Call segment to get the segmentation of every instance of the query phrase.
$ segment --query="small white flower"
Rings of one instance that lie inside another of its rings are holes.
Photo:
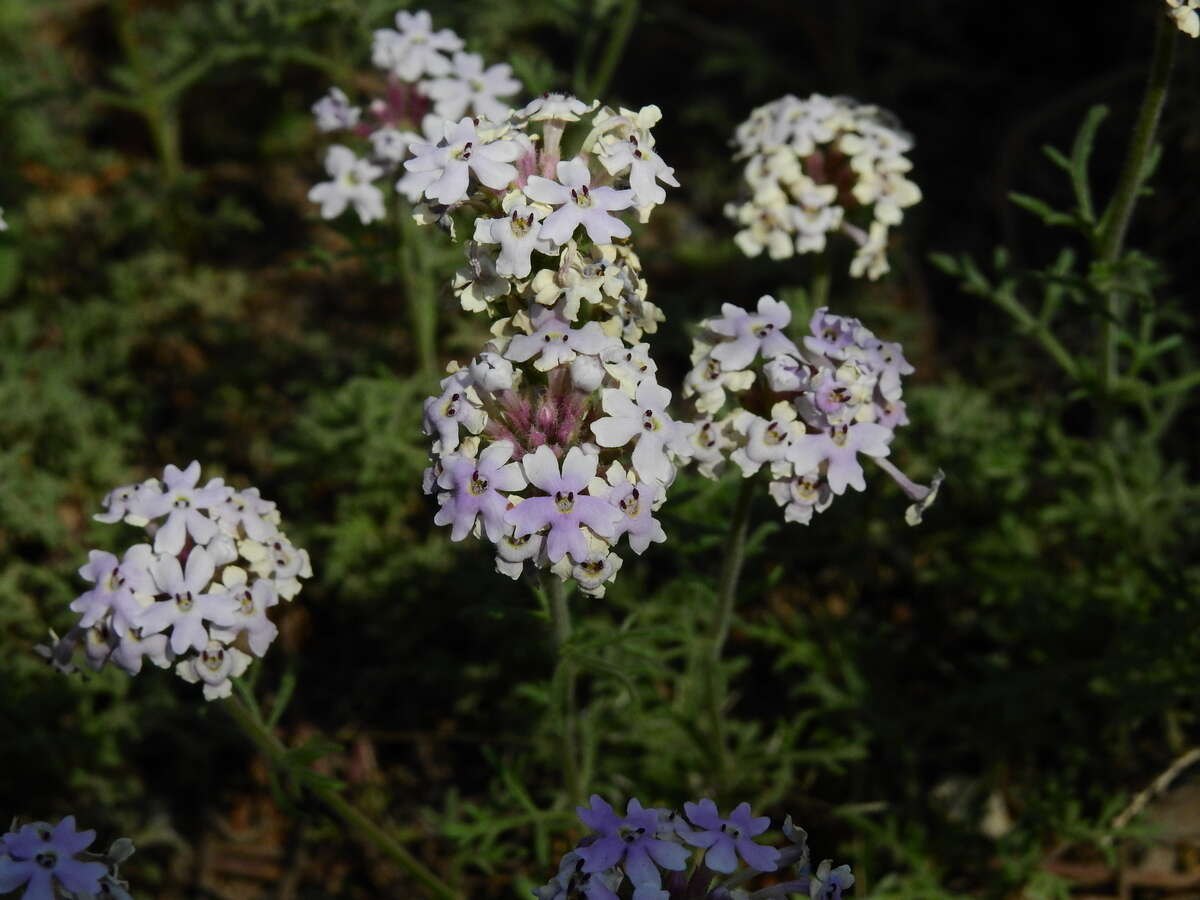
[[[1169,9],[1168,14],[1182,32],[1193,38],[1200,37],[1200,12],[1200,0],[1166,0]]]
[[[557,248],[554,242],[540,236],[542,226],[540,212],[533,207],[522,205],[513,205],[508,215],[500,218],[480,218],[476,220],[474,239],[481,243],[499,244],[501,248],[496,264],[497,274],[525,279],[531,273],[531,255],[534,250],[552,256]]]
[[[584,161],[577,159],[558,162],[556,171],[558,182],[535,175],[528,177],[524,192],[534,201],[550,204],[557,207],[542,224],[541,235],[560,245],[567,243],[576,229],[582,224],[591,240],[597,244],[609,244],[615,238],[629,237],[631,230],[628,225],[609,213],[629,208],[633,202],[634,195],[632,190],[619,190],[609,187],[590,188],[591,176]]]
[[[318,130],[326,132],[352,128],[358,123],[361,113],[361,109],[350,105],[347,95],[337,87],[333,87],[326,95],[313,104],[312,111],[315,117]]]
[[[529,103],[519,111],[518,115],[530,121],[538,121],[557,120],[565,122],[574,122],[598,106],[598,101],[587,104],[575,97],[564,93],[546,92]]]
[[[433,32],[432,17],[428,11],[421,10],[414,13],[399,11],[395,19],[398,30],[382,29],[374,33],[372,60],[377,67],[387,70],[403,81],[415,82],[427,75],[440,76],[450,71],[452,62],[443,54],[461,50],[464,42],[449,29]]]
[[[495,64],[485,69],[482,57],[477,54],[456,52],[453,57],[453,68],[448,76],[424,81],[421,86],[428,97],[434,101],[435,114],[451,120],[457,120],[469,113],[495,121],[503,120],[508,114],[510,106],[498,98],[508,97],[522,89],[521,82],[513,77],[511,66],[506,63]]]
[[[470,173],[486,186],[498,190],[504,188],[517,177],[517,170],[511,163],[520,156],[521,148],[518,142],[505,138],[488,141],[478,133],[478,124],[466,117],[457,122],[445,121],[442,140],[437,143],[416,142],[410,147],[414,157],[405,163],[405,170],[422,176],[424,196],[447,207],[466,198]]]
[[[211,700],[229,697],[232,692],[232,683],[229,679],[243,675],[253,658],[234,647],[228,647],[215,640],[209,642],[200,653],[178,663],[176,667],[176,674],[183,680],[193,684],[203,682],[203,694],[207,700]]]
[[[331,219],[341,215],[348,205],[352,204],[363,225],[385,217],[385,213],[382,193],[372,182],[383,174],[382,169],[365,159],[360,159],[347,147],[336,145],[329,148],[325,161],[326,170],[333,180],[317,184],[309,191],[308,200],[320,204],[322,218]]]

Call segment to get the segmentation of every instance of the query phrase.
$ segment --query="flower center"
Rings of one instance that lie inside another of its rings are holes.
[[[190,504],[190,498],[186,495],[176,495],[172,505],[176,508],[187,508]]]
[[[838,447],[844,447],[848,438],[848,426],[844,425],[831,429],[831,439]]]
[[[180,611],[187,612],[191,610],[194,604],[194,599],[191,591],[186,591],[175,595],[175,600]]]
[[[470,493],[475,496],[480,496],[487,492],[489,485],[488,479],[481,478],[478,470],[473,472],[468,488]]]
[[[44,851],[35,855],[35,860],[38,865],[43,868],[49,870],[53,869],[56,865],[57,859],[57,854],[52,851]]]
[[[575,497],[574,492],[556,492],[554,496],[556,506],[559,512],[563,514],[569,514],[573,509]]]
[[[643,430],[649,432],[656,431],[661,429],[661,424],[657,418],[651,410],[644,411]]]
[[[514,209],[510,217],[510,228],[514,237],[519,239],[525,237],[531,229],[534,219],[533,212],[524,218],[518,215]]]
[[[582,208],[589,208],[594,204],[590,194],[589,186],[585,185],[578,189],[571,189],[571,196],[576,205]]]
[[[206,650],[202,652],[201,659],[204,665],[211,671],[216,672],[221,668],[225,658],[225,652],[223,648],[213,651]]]
[[[774,325],[770,323],[763,323],[752,327],[751,331],[757,338],[762,339],[768,336],[774,329]]]
[[[628,496],[622,499],[619,503],[619,507],[630,517],[636,517],[640,510],[640,497],[638,489],[634,488]]]
[[[240,597],[240,609],[243,614],[247,615],[251,615],[254,610],[253,598],[252,593],[248,590],[242,590]]]

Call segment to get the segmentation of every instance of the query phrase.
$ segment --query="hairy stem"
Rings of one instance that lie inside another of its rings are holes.
[[[745,544],[748,532],[751,507],[757,478],[744,478],[741,482],[731,517],[718,588],[717,607],[702,667],[705,688],[704,692],[720,777],[723,779],[729,768],[728,750],[724,726],[727,686],[719,671],[723,651],[730,629],[737,597],[739,579],[745,556]]]
[[[1177,40],[1176,27],[1160,9],[1155,44],[1149,76],[1120,177],[1103,219],[1104,224],[1099,240],[1098,255],[1100,262],[1112,264],[1120,257],[1138,196],[1144,180],[1146,163],[1152,151],[1159,121],[1165,104]],[[1121,311],[1120,291],[1112,290],[1107,299],[1107,316],[1103,331],[1103,385],[1106,392],[1111,392],[1118,377],[1117,345]]]
[[[342,821],[361,838],[391,859],[428,890],[430,895],[445,900],[457,900],[458,894],[395,840],[395,838],[343,797],[335,788],[308,784],[308,789],[327,809],[331,814]],[[262,721],[258,713],[240,699],[231,698],[224,705],[240,729],[274,767],[282,769],[286,766],[287,749],[273,732]]]
[[[569,606],[565,582],[556,576],[549,575],[549,603],[553,628],[555,649],[558,656],[555,677],[559,685],[559,702],[562,739],[561,756],[564,778],[564,787],[569,804],[582,803],[584,794],[580,766],[580,758],[577,734],[577,709],[576,686],[577,673],[575,665],[565,657],[564,652],[572,632]]]

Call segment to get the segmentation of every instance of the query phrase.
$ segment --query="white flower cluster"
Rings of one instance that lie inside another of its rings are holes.
[[[901,223],[905,209],[921,200],[920,188],[906,177],[912,166],[905,154],[913,147],[912,139],[881,109],[846,98],[815,94],[804,100],[790,94],[754,110],[735,132],[736,159],[746,159],[745,178],[751,192],[749,201],[728,204],[725,212],[740,228],[734,241],[751,258],[765,251],[775,260],[798,254],[824,252],[829,234],[841,231],[859,245],[850,267],[851,276],[875,279],[890,270],[886,255],[888,229]]]
[[[0,207],[0,231],[4,231],[8,230],[8,225],[4,218],[4,212],[2,207]]]
[[[385,94],[369,103],[365,116],[362,108],[352,105],[346,94],[335,86],[311,107],[319,130],[326,133],[343,132],[363,143],[361,156],[345,144],[330,146],[324,163],[331,180],[313,186],[308,199],[320,205],[322,218],[333,219],[352,206],[364,225],[384,217],[384,193],[376,182],[393,175],[408,156],[413,142],[441,139],[445,122],[473,116],[502,120],[509,111],[507,99],[523,88],[506,62],[487,66],[480,55],[463,52],[464,42],[451,29],[434,30],[431,15],[426,11],[396,13],[396,29],[380,29],[373,34],[372,63],[388,74]],[[418,197],[402,178],[398,189],[413,203]]]
[[[294,547],[279,527],[281,519],[274,503],[262,499],[255,488],[236,491],[217,477],[199,487],[200,465],[194,461],[184,470],[168,464],[161,478],[116,488],[104,498],[105,512],[94,517],[104,523],[124,522],[145,529],[153,540],[131,546],[121,557],[94,549],[79,574],[93,585],[70,604],[81,617],[69,634],[37,649],[61,670],[72,671],[70,660],[76,643],[83,641],[87,664],[98,670],[110,661],[133,676],[141,670],[144,658],[165,669],[178,657],[174,671],[187,682],[202,683],[204,696],[209,700],[230,695],[232,677],[243,674],[253,656],[263,656],[279,631],[266,612],[280,601],[293,599],[312,572],[307,552]]]
[[[896,427],[908,424],[900,380],[913,371],[899,344],[881,341],[857,319],[829,314],[824,306],[814,311],[802,349],[783,332],[792,319],[788,305],[764,295],[754,312],[726,303],[721,316],[703,321],[683,390],[702,415],[692,436],[693,458],[702,474],[714,479],[728,458],[748,478],[766,466],[771,474],[770,494],[785,511],[785,520],[807,524],[848,488],[866,489],[860,454],[874,459],[915,500],[906,517],[914,525],[934,499],[942,478],[940,471],[930,487],[918,486],[886,460]]]
[[[659,182],[675,185],[673,174],[655,151],[650,129],[662,115],[656,107],[616,111],[560,94],[546,94],[498,124],[468,119],[446,125],[443,140],[419,146],[405,166],[427,200],[423,221],[446,221],[456,214],[473,216],[466,264],[453,285],[464,309],[491,317],[493,339],[467,367],[452,366],[439,395],[425,401],[424,428],[434,440],[424,488],[439,501],[436,523],[452,525],[452,540],[483,534],[497,546],[497,570],[517,579],[528,563],[577,581],[584,592],[599,597],[622,564],[615,548],[623,535],[636,554],[666,537],[652,514],[664,500],[679,461],[688,458],[691,426],[675,422],[667,410],[672,394],[656,382],[656,366],[642,337],[656,330],[663,313],[648,301],[637,255],[623,242],[632,228],[615,213],[635,208],[643,222],[666,195]],[[576,157],[561,159],[564,134],[571,125],[586,129]]]
[[[1193,38],[1200,37],[1200,0],[1166,0],[1168,8],[1167,14],[1181,31]]]

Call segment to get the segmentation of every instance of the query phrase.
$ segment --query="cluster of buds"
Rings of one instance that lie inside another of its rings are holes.
[[[379,29],[374,34],[372,62],[387,75],[384,95],[369,102],[366,111],[352,104],[346,94],[335,86],[312,107],[319,131],[343,134],[360,145],[361,155],[345,144],[330,146],[324,163],[331,180],[313,186],[308,198],[321,206],[321,215],[327,219],[338,217],[351,205],[364,225],[385,216],[383,191],[376,182],[395,176],[414,142],[440,139],[445,121],[457,121],[466,115],[502,120],[510,108],[505,99],[523,88],[506,62],[487,66],[480,55],[463,52],[464,41],[448,28],[435,31],[428,11],[397,12],[395,29]],[[397,189],[414,203],[421,191],[410,186],[411,179],[401,179]]]
[[[10,832],[0,835],[0,894],[24,888],[21,900],[53,900],[60,897],[69,900],[98,900],[104,898],[131,900],[127,883],[118,878],[118,866],[133,854],[135,845],[127,838],[116,839],[104,855],[85,851],[97,837],[94,830],[76,831],[74,816],[68,816],[55,825],[44,822],[32,822],[19,827],[14,821]]]
[[[106,523],[124,522],[145,529],[151,540],[130,546],[121,557],[94,549],[78,573],[93,586],[72,602],[69,608],[81,618],[62,639],[51,633],[51,644],[36,649],[61,671],[75,671],[71,660],[77,643],[83,642],[87,665],[97,671],[109,661],[133,676],[140,672],[146,659],[164,669],[176,660],[175,673],[189,683],[202,683],[206,700],[230,696],[231,678],[243,674],[254,656],[262,657],[279,632],[267,612],[281,600],[293,600],[312,571],[307,551],[297,549],[280,529],[280,516],[274,503],[262,499],[255,488],[236,491],[217,477],[200,486],[200,464],[194,461],[184,470],[168,464],[161,478],[116,488],[103,499],[104,512],[93,518]]]
[[[815,95],[803,100],[790,94],[754,110],[749,119],[739,125],[735,134],[736,159],[746,159],[745,176],[751,199],[726,206],[726,215],[741,227],[734,240],[747,256],[757,256],[765,250],[774,259],[788,258],[795,253],[824,253],[828,235],[837,231],[850,237],[858,247],[850,267],[851,276],[876,279],[889,270],[886,251],[889,228],[901,222],[905,209],[922,199],[919,188],[905,176],[912,168],[906,154],[914,144],[889,114],[875,106],[860,104],[848,98]]]
[[[1181,31],[1193,38],[1200,37],[1200,0],[1166,0],[1168,9],[1167,14]]]
[[[693,458],[702,474],[712,478],[731,459],[744,477],[754,477],[765,465],[771,474],[770,494],[785,511],[785,520],[806,524],[849,487],[865,490],[864,472],[858,455],[870,457],[898,482],[914,503],[906,510],[908,524],[918,524],[925,509],[934,501],[943,476],[939,470],[931,486],[917,485],[886,459],[896,428],[909,423],[902,395],[902,377],[913,372],[898,343],[882,342],[856,318],[831,315],[824,306],[813,312],[802,349],[785,334],[792,315],[787,305],[764,295],[754,312],[726,303],[720,317],[704,320],[692,351],[692,366],[682,392],[693,399],[701,418],[692,437]]]
[[[617,896],[630,896],[635,900],[726,900],[751,896],[741,886],[759,874],[783,872],[793,866],[792,878],[772,885],[769,894],[753,895],[779,897],[805,893],[813,900],[841,900],[844,891],[854,884],[850,866],[833,867],[831,859],[822,861],[815,872],[811,869],[805,832],[786,820],[782,830],[790,844],[781,850],[754,841],[770,827],[769,817],[753,817],[748,803],[740,803],[724,818],[710,799],[684,803],[684,815],[666,809],[644,808],[637,799],[630,799],[623,817],[598,795],[591,796],[590,807],[577,807],[578,818],[593,831],[562,857],[556,878],[533,892],[537,900],[617,900]],[[631,887],[618,895],[624,884]]]

